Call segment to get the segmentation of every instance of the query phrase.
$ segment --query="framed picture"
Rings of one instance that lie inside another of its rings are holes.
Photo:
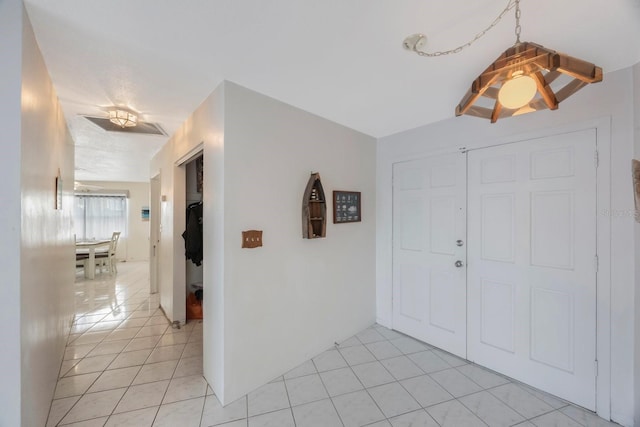
[[[141,209],[141,217],[142,221],[149,221],[150,215],[150,210],[148,206],[143,206]]]
[[[345,191],[333,191],[333,220],[334,224],[356,222],[361,222],[361,192]]]
[[[633,185],[635,204],[635,212],[634,214],[636,222],[640,222],[640,161],[634,159],[632,162],[632,169]]]
[[[60,169],[58,169],[57,175],[55,179],[55,209],[58,210],[62,210],[63,188],[63,181],[61,175]]]

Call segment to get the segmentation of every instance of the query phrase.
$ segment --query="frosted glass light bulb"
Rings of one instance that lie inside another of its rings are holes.
[[[529,76],[525,75],[518,75],[502,84],[498,94],[498,100],[503,107],[509,109],[517,109],[526,105],[535,97],[537,90],[537,86],[535,80]]]

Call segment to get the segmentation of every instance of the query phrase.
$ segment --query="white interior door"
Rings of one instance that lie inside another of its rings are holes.
[[[576,132],[468,152],[468,355],[470,360],[595,411],[596,362],[596,129]]]
[[[465,261],[466,158],[464,154],[456,153],[413,161],[393,164],[393,328],[462,357],[466,357],[466,292]]]

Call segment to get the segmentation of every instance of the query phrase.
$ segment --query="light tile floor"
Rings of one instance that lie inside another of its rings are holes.
[[[172,329],[158,307],[157,295],[150,295],[146,263],[121,263],[116,278],[106,274],[93,281],[84,281],[79,275],[76,284],[76,317],[68,342],[47,426],[124,426],[139,427],[154,426],[297,427],[368,426],[374,427],[425,426],[499,426],[546,427],[615,426],[589,412],[522,384],[378,325],[374,325],[297,367],[281,377],[223,408],[202,376],[202,322],[191,322],[180,329]]]

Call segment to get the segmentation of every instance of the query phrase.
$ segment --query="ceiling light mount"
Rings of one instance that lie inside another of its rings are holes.
[[[409,36],[404,39],[403,44],[404,49],[415,52],[421,52],[427,40],[426,35],[418,33]]]
[[[122,107],[114,107],[109,110],[109,121],[122,128],[135,127],[138,123],[138,114],[132,110],[128,108]]]
[[[419,33],[406,38],[403,44],[405,48],[423,56],[433,57],[457,53],[468,47],[494,27],[509,10],[515,8],[516,24],[515,28],[516,42],[499,57],[477,78],[472,82],[471,86],[454,111],[457,117],[464,114],[490,119],[493,124],[501,118],[547,109],[556,110],[560,102],[572,95],[587,84],[601,82],[604,74],[601,68],[589,62],[557,52],[534,43],[520,41],[521,28],[520,21],[521,15],[520,0],[508,0],[507,6],[493,22],[470,41],[454,49],[432,53],[421,50],[427,38]],[[550,85],[562,75],[568,76],[572,79],[559,89],[553,90]],[[493,102],[493,109],[473,104],[481,98],[485,98]]]

